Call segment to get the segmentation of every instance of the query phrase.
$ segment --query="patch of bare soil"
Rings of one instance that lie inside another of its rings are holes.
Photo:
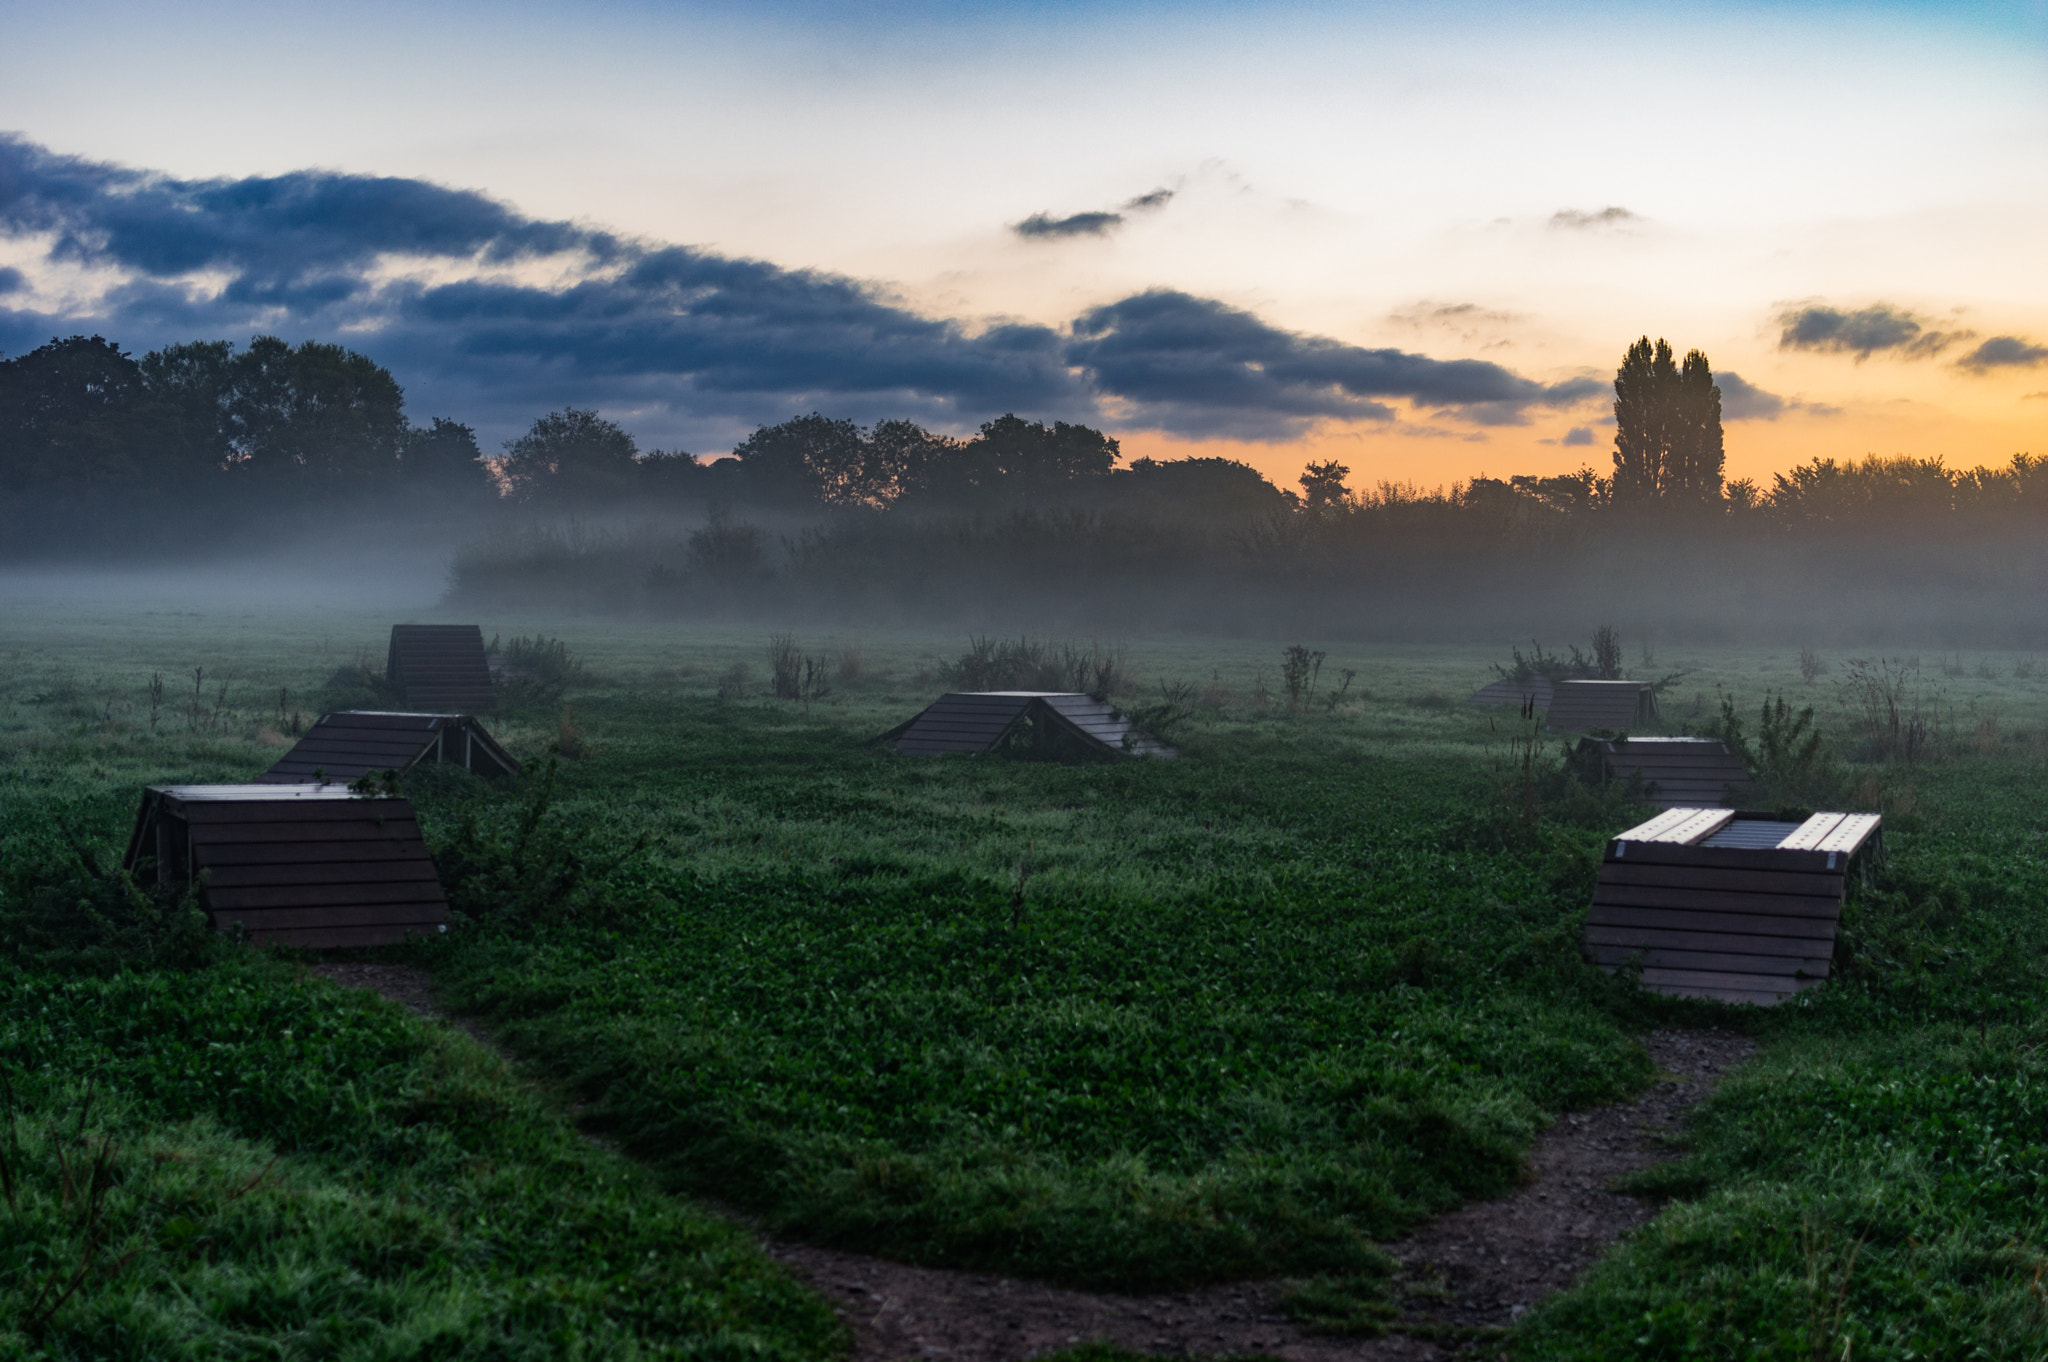
[[[1471,1331],[1507,1326],[1543,1299],[1564,1289],[1612,1243],[1656,1214],[1655,1205],[1610,1189],[1611,1181],[1671,1157],[1665,1141],[1723,1073],[1748,1058],[1755,1046],[1744,1036],[1709,1030],[1667,1030],[1643,1038],[1661,1072],[1658,1081],[1635,1101],[1564,1116],[1538,1138],[1529,1155],[1530,1181],[1507,1197],[1462,1206],[1387,1248],[1402,1265],[1393,1285],[1401,1316],[1384,1338],[1354,1338],[1318,1334],[1280,1312],[1281,1282],[1261,1282],[1150,1296],[1120,1296],[1065,1289],[995,1275],[908,1266],[869,1256],[768,1239],[764,1248],[832,1301],[854,1338],[854,1362],[942,1359],[946,1362],[1016,1362],[1090,1340],[1166,1357],[1257,1353],[1291,1362],[1442,1358],[1458,1350]],[[313,972],[347,987],[370,988],[428,1017],[450,1020],[489,1044],[488,1036],[435,1008],[426,971],[400,966],[332,963],[310,966]]]

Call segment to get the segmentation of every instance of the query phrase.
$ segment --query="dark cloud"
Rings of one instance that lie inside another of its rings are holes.
[[[1098,391],[1130,404],[1134,415],[1147,424],[1181,432],[1270,439],[1295,435],[1319,417],[1389,421],[1396,413],[1379,398],[1401,398],[1426,406],[1455,408],[1458,415],[1481,424],[1519,424],[1530,406],[1567,404],[1602,390],[1598,381],[1580,379],[1547,388],[1487,361],[1444,361],[1393,349],[1369,349],[1277,329],[1246,312],[1173,290],[1155,290],[1089,311],[1074,322],[1066,357],[1086,373]]]
[[[1575,427],[1568,430],[1560,442],[1564,446],[1590,446],[1595,442],[1592,430],[1588,427]]]
[[[1724,418],[1731,420],[1757,419],[1773,420],[1783,413],[1788,404],[1784,398],[1757,387],[1733,372],[1725,371],[1715,374],[1715,382],[1722,392]]]
[[[1623,207],[1611,206],[1592,212],[1573,209],[1561,209],[1549,219],[1549,226],[1554,229],[1579,230],[1624,226],[1644,221],[1639,215]]]
[[[1775,318],[1782,327],[1779,348],[1854,354],[1859,361],[1883,350],[1914,358],[1930,356],[1974,334],[1968,331],[1943,331],[1934,329],[1911,311],[1882,302],[1848,312],[1816,301],[1788,307]]]
[[[618,412],[646,442],[714,450],[758,424],[816,408],[862,420],[902,415],[944,428],[964,429],[1006,410],[1092,422],[1119,419],[1185,435],[1287,435],[1323,418],[1388,420],[1399,398],[1481,425],[1523,422],[1530,407],[1564,405],[1605,389],[1592,379],[1544,386],[1489,363],[1362,348],[1281,330],[1223,304],[1168,291],[1137,295],[1089,312],[1068,330],[1018,323],[979,327],[909,311],[862,281],[532,219],[481,195],[416,181],[310,172],[242,180],[185,180],[55,155],[20,139],[0,138],[0,238],[47,240],[51,258],[104,270],[117,280],[74,315],[0,303],[0,349],[13,354],[74,330],[102,332],[136,352],[172,341],[257,334],[341,340],[393,368],[417,417],[447,413],[477,425],[488,442],[516,433],[540,411],[572,402]]]
[[[1175,196],[1175,190],[1162,187],[1126,201],[1121,207],[1128,212],[1150,211],[1164,208]]]
[[[12,267],[0,267],[0,295],[22,291],[26,286],[26,279],[20,270]]]
[[[1032,239],[1058,239],[1077,236],[1102,236],[1121,226],[1125,219],[1122,214],[1111,212],[1085,212],[1057,219],[1043,213],[1035,214],[1013,225],[1011,230],[1020,236]]]
[[[1972,351],[1957,361],[1959,367],[1979,373],[2002,367],[2036,367],[2048,361],[2048,348],[2015,336],[2000,336],[1987,339]]]

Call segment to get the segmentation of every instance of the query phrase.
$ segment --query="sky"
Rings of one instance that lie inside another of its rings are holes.
[[[393,369],[413,415],[470,422],[490,450],[554,406],[597,407],[653,447],[722,453],[754,427],[811,411],[965,431],[1005,411],[1108,428],[1130,456],[1229,455],[1289,483],[1309,459],[1339,458],[1359,485],[1610,468],[1612,375],[1626,345],[1643,333],[1707,352],[1723,385],[1730,475],[1762,478],[1807,458],[1913,453],[1968,467],[2048,446],[2048,5],[1811,5],[938,3],[186,4],[0,3],[0,352],[16,355],[59,334],[101,333],[131,348],[265,333],[346,343]]]

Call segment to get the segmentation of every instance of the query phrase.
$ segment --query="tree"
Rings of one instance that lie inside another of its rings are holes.
[[[1347,507],[1351,500],[1351,493],[1344,481],[1350,471],[1347,466],[1332,460],[1308,464],[1298,480],[1302,490],[1303,509],[1312,516],[1321,517],[1333,515]]]
[[[894,494],[893,479],[869,464],[867,448],[859,427],[850,420],[834,420],[817,413],[758,429],[733,451],[746,492],[754,500],[783,504],[822,503],[841,506],[881,505]]]
[[[494,492],[492,473],[481,452],[472,427],[447,418],[436,417],[428,428],[411,428],[402,450],[402,471],[407,483],[425,491],[468,498],[481,498]]]
[[[1681,369],[1668,342],[1661,338],[1653,345],[1645,335],[1628,348],[1616,377],[1614,474],[1611,499],[1618,507],[1659,503],[1716,505],[1720,504],[1724,463],[1720,389],[1714,384],[1708,358],[1697,349],[1688,353]]]
[[[1668,440],[1667,425],[1670,392],[1678,379],[1670,345],[1660,338],[1653,347],[1646,335],[1628,348],[1616,377],[1614,474],[1612,486],[1612,501],[1620,506],[1654,503],[1660,495]]]
[[[1722,425],[1722,394],[1714,381],[1707,356],[1696,348],[1686,355],[1671,396],[1665,474],[1661,491],[1665,499],[1700,505],[1717,505],[1721,502],[1725,456]]]
[[[110,489],[137,481],[147,467],[147,446],[151,424],[147,391],[139,365],[111,341],[74,335],[0,364],[0,487],[8,491]]]
[[[578,509],[626,500],[634,491],[638,470],[636,442],[627,431],[592,410],[565,408],[538,418],[526,434],[506,444],[498,467],[513,496],[530,503]]]
[[[228,365],[229,385],[223,402],[230,469],[271,484],[288,479],[357,486],[370,485],[396,475],[410,428],[403,412],[403,391],[388,371],[361,354],[336,345],[308,341],[294,348],[275,336],[259,336]]]

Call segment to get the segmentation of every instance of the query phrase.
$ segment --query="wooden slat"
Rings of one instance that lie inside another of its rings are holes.
[[[247,909],[213,910],[216,921],[222,925],[240,921],[249,930],[322,926],[365,926],[390,923],[443,922],[446,917],[444,902],[416,901],[385,904],[260,907]]]
[[[261,866],[291,864],[333,864],[338,865],[425,860],[428,856],[421,842],[382,838],[373,840],[308,842],[224,843],[196,849],[194,858],[202,868],[211,870],[237,866]]]
[[[1663,930],[1704,933],[1726,933],[1830,941],[1834,940],[1837,917],[1804,917],[1780,914],[1743,914],[1605,904],[1595,904],[1588,911],[1588,932],[1596,928]]]
[[[376,924],[359,927],[314,927],[268,931],[252,930],[248,935],[258,944],[306,949],[335,949],[400,944],[410,935],[433,935],[439,930],[438,924]]]
[[[1829,957],[1816,955],[1797,957],[1748,953],[1695,951],[1658,947],[1602,946],[1591,947],[1596,964],[1617,965],[1634,958],[1640,958],[1644,969],[1665,968],[1736,973],[1764,976],[1826,978],[1830,964]]]
[[[1839,918],[1842,897],[1839,884],[1834,894],[1770,895],[1709,889],[1596,884],[1593,903],[1604,905],[1784,916]]]
[[[1772,977],[1727,971],[1656,968],[1645,968],[1640,975],[1644,986],[1662,988],[1670,986],[1717,988],[1750,991],[1756,991],[1769,987]],[[1824,981],[1816,979],[1810,980],[1787,979],[1786,983],[1795,987],[1813,987]]]
[[[1801,824],[1799,828],[1780,841],[1779,850],[1817,850],[1819,842],[1841,822],[1845,815],[1840,813],[1820,812],[1812,815]]]
[[[437,880],[413,880],[378,883],[351,882],[223,888],[207,887],[204,899],[211,910],[220,911],[331,905],[379,905],[446,902]]]
[[[1818,954],[1832,955],[1833,934],[1796,936],[1767,935],[1748,931],[1696,930],[1635,925],[1617,926],[1589,923],[1584,939],[1590,947],[1663,948],[1806,958]]]
[[[1663,834],[1685,822],[1697,810],[1681,807],[1668,809],[1645,822],[1619,834],[1612,840],[1617,842],[1624,841],[1632,843],[1652,843],[1661,840]]]
[[[1864,813],[1844,814],[1842,821],[1815,846],[1815,851],[1854,854],[1881,825],[1881,815]]]
[[[409,804],[400,799],[364,798],[356,799],[313,800],[187,801],[183,814],[195,829],[205,827],[210,831],[219,827],[281,823],[300,824],[411,820],[414,815]]]
[[[423,854],[402,859],[350,862],[307,862],[302,860],[268,864],[207,865],[209,891],[270,886],[347,883],[359,884],[413,881],[439,882],[431,858]]]
[[[274,823],[223,825],[192,829],[192,843],[195,849],[215,845],[243,845],[292,843],[420,841],[418,825],[410,820],[391,819],[381,825],[363,821],[300,824]]]
[[[1604,862],[1597,875],[1601,884],[1636,884],[1653,887],[1696,888],[1802,895],[1839,892],[1843,871],[1822,869],[1790,871],[1728,868],[1716,866],[1676,866],[1623,860]]]

